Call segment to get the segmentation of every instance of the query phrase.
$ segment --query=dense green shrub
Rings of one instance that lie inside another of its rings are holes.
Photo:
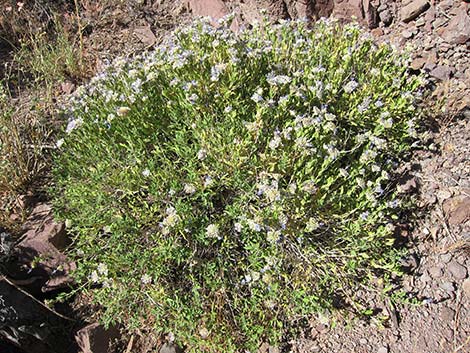
[[[236,36],[225,27],[215,29],[201,21],[188,28],[177,31],[171,40],[149,53],[131,60],[119,59],[76,95],[64,140],[60,140],[55,172],[57,190],[54,204],[74,235],[74,252],[78,264],[77,279],[92,294],[104,322],[121,322],[129,328],[145,327],[172,334],[192,351],[234,352],[255,349],[262,340],[278,341],[287,324],[318,310],[332,307],[333,298],[353,298],[352,292],[361,284],[387,283],[387,278],[399,271],[391,226],[401,207],[390,173],[409,149],[414,134],[415,98],[421,80],[406,75],[405,60],[387,45],[377,47],[357,26],[320,22],[311,27],[302,21],[257,26]]]

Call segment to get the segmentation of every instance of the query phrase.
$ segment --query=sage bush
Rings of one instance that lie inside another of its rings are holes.
[[[400,274],[399,260],[402,249],[397,248],[392,226],[405,207],[396,188],[393,172],[409,152],[416,136],[417,102],[422,79],[407,74],[406,57],[386,45],[377,45],[354,24],[343,26],[331,21],[262,23],[235,35],[228,28],[231,19],[225,19],[217,29],[202,20],[179,30],[155,50],[130,59],[121,57],[77,92],[68,111],[69,120],[55,158],[55,207],[73,235],[72,254],[79,265],[75,275],[81,289],[93,298],[103,323],[119,323],[129,329],[146,328],[172,337],[191,352],[254,352],[262,341],[278,342],[291,324],[321,310],[332,309],[339,299],[360,309],[353,292],[361,285],[386,292],[390,289],[390,278]]]

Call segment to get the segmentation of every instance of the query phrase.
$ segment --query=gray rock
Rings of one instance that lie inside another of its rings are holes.
[[[462,280],[466,278],[467,274],[467,269],[456,261],[451,261],[447,266],[447,267],[449,271],[455,279],[460,280]]]
[[[402,31],[402,35],[404,38],[409,39],[413,37],[414,35],[415,34],[411,31],[407,29],[406,29]]]
[[[177,346],[171,343],[167,343],[163,344],[159,352],[162,353],[182,353],[183,351]]]
[[[389,351],[387,347],[380,347],[377,351],[377,353],[388,353]]]
[[[380,21],[384,23],[385,26],[389,26],[392,22],[393,20],[393,16],[390,10],[388,9],[386,9],[379,13],[379,17]]]
[[[416,21],[415,25],[418,27],[421,27],[425,25],[426,24],[426,20],[424,18],[420,18]]]
[[[402,7],[400,12],[401,18],[403,22],[409,22],[413,20],[426,11],[430,6],[429,2],[426,0],[414,0]]]
[[[440,288],[444,290],[446,292],[450,294],[453,294],[455,290],[454,284],[451,282],[443,282],[440,286]]]
[[[443,271],[441,267],[437,266],[434,266],[428,269],[430,276],[434,279],[436,279],[442,277],[443,273]]]
[[[440,260],[444,263],[449,263],[452,258],[452,254],[448,253],[444,253],[446,254],[441,254],[440,256]]]
[[[444,65],[437,65],[430,73],[430,75],[441,81],[445,81],[449,80],[453,72],[453,70],[450,66]]]
[[[470,299],[470,278],[468,278],[463,282],[462,287],[462,288],[464,292],[468,299]]]
[[[441,318],[445,321],[451,321],[453,320],[455,315],[455,311],[452,309],[448,307],[443,307],[441,310]]]

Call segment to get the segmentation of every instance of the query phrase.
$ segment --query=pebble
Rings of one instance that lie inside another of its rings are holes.
[[[443,271],[441,267],[437,266],[434,266],[428,269],[430,276],[434,279],[436,279],[442,277],[443,273]]]
[[[443,307],[441,310],[441,318],[445,321],[453,321],[455,315],[455,311],[452,309],[448,307]]]
[[[440,287],[442,289],[448,293],[451,294],[453,294],[455,290],[454,284],[451,282],[445,282],[441,284]]]
[[[466,278],[467,274],[467,269],[456,261],[451,261],[448,265],[448,269],[449,271],[455,279],[460,280],[462,280]]]
[[[177,346],[173,344],[169,343],[164,343],[160,350],[160,353],[180,353],[182,352],[180,348]]]
[[[450,253],[444,253],[446,254],[442,254],[439,256],[441,261],[445,263],[449,263],[452,258],[452,254]]]
[[[405,29],[402,33],[402,36],[407,39],[408,39],[412,38],[414,34],[412,33],[414,32]]]
[[[423,17],[421,17],[417,20],[416,21],[415,25],[418,27],[421,27],[425,25],[426,21]]]
[[[468,299],[470,299],[470,278],[468,278],[463,282],[462,287],[462,288],[464,292]]]

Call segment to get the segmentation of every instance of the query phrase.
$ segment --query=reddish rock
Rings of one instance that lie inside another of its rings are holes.
[[[401,18],[403,22],[409,22],[413,20],[426,11],[430,6],[429,2],[426,0],[413,0],[407,4],[402,7],[400,12]]]
[[[426,59],[422,57],[418,57],[418,58],[413,59],[410,65],[410,67],[414,70],[419,70],[425,65],[426,61]]]
[[[371,0],[364,0],[362,1],[363,5],[363,14],[365,17],[369,29],[377,28],[379,24],[379,18],[377,10],[377,8],[373,5]]]
[[[30,284],[29,289],[33,292],[40,290],[45,292],[65,287],[73,281],[68,274],[76,268],[75,263],[69,261],[61,251],[68,245],[69,241],[66,235],[64,224],[55,222],[53,218],[50,205],[44,204],[39,204],[34,209],[23,227],[24,233],[19,243],[15,249],[16,262],[8,267],[8,273],[14,279]]]
[[[139,26],[135,28],[134,29],[134,33],[139,40],[147,46],[152,46],[157,42],[157,38],[153,32],[150,27],[150,25],[145,25],[147,26]]]
[[[314,6],[315,2],[311,0],[297,0],[299,1],[294,1],[294,6],[296,14],[295,15],[296,17],[301,19],[305,18],[308,19],[312,19],[315,13],[315,11]]]
[[[375,28],[371,30],[371,34],[376,38],[381,37],[384,33],[382,29],[380,28]]]
[[[219,19],[225,16],[229,13],[227,8],[222,0],[189,0],[188,3],[189,8],[195,16],[206,16],[210,17],[214,19]]]
[[[119,330],[115,328],[106,329],[102,326],[97,323],[93,323],[88,325],[77,332],[76,337],[76,341],[79,347],[83,353],[110,353],[114,351],[110,347],[114,340],[118,339],[120,337]]]
[[[443,209],[448,219],[449,224],[455,225],[464,223],[470,220],[470,197],[462,196],[458,196],[446,200],[443,204]]]
[[[329,17],[333,12],[335,5],[335,1],[333,0],[315,0],[317,1],[312,1],[313,3],[313,10],[315,18],[318,19],[322,17]]]
[[[222,0],[188,0],[187,4],[189,9],[195,16],[210,17],[214,26],[218,26],[218,20],[229,14],[230,12],[228,8]],[[231,28],[232,30],[237,31],[239,28],[239,22],[237,17],[232,21]]]
[[[463,6],[456,16],[452,18],[441,34],[442,38],[447,42],[451,44],[464,44],[470,40],[470,16],[468,16],[464,7]]]
[[[347,0],[349,1],[338,2],[334,4],[334,9],[332,13],[332,16],[339,19],[350,21],[354,18],[360,21],[364,18],[363,8],[362,4],[362,0]]]

